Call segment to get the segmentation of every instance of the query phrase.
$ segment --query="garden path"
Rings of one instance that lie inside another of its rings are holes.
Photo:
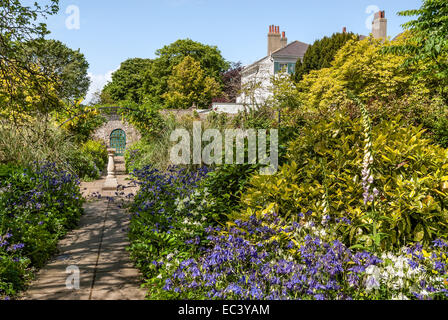
[[[88,199],[84,206],[85,212],[81,219],[79,228],[69,233],[58,245],[59,253],[52,261],[37,274],[36,280],[32,282],[27,292],[23,295],[22,299],[27,300],[143,300],[146,292],[140,288],[140,274],[133,266],[128,253],[125,249],[128,244],[127,233],[129,217],[125,210],[119,207],[118,200],[125,200],[127,195],[131,193],[135,194],[138,188],[123,175],[117,177],[118,183],[125,187],[118,194],[114,191],[101,191],[105,178],[93,182],[81,183],[81,190],[84,197]],[[80,281],[79,289],[68,289],[66,285],[66,279],[74,273],[67,273],[67,267],[71,266],[79,267]]]

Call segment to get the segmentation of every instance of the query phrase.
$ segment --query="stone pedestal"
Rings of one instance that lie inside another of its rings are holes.
[[[108,173],[107,177],[102,189],[105,190],[116,190],[118,186],[118,182],[116,177],[115,174],[115,163],[114,158],[115,150],[113,149],[108,149],[109,160],[107,169]]]

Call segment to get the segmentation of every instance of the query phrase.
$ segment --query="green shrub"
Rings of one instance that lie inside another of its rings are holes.
[[[381,122],[372,129],[373,168],[374,186],[380,193],[375,199],[373,211],[371,203],[364,203],[361,169],[364,155],[364,143],[363,128],[360,120],[352,120],[346,116],[337,113],[332,121],[321,121],[316,124],[304,127],[300,135],[290,144],[288,153],[289,163],[282,166],[275,176],[255,176],[243,201],[249,209],[261,209],[271,204],[275,204],[281,216],[287,217],[311,210],[315,216],[323,218],[327,215],[336,218],[346,217],[352,221],[351,225],[341,226],[339,231],[347,244],[368,246],[372,245],[373,212],[377,215],[375,219],[378,234],[385,234],[380,244],[384,248],[398,247],[412,242],[421,241],[425,246],[438,237],[445,238],[448,230],[447,220],[448,216],[447,204],[448,172],[447,151],[440,147],[432,145],[431,141],[423,137],[424,131],[420,127],[402,126],[399,119]]]
[[[15,165],[11,164],[0,164],[0,178],[6,178],[8,177],[17,170],[19,169],[19,167]]]
[[[205,201],[207,204],[205,209],[215,220],[223,222],[227,220],[226,216],[233,211],[239,209],[241,197],[247,188],[251,178],[254,174],[258,173],[259,167],[258,165],[225,165],[217,167],[216,170],[209,173],[207,179],[204,180],[199,191]]]
[[[169,165],[169,142],[165,140],[150,140],[142,139],[132,145],[126,149],[124,157],[125,157],[126,170],[130,173],[136,169],[140,169],[148,165],[152,165],[157,168],[161,170],[166,169]]]
[[[27,126],[19,127],[0,121],[0,164],[31,168],[35,162],[40,163],[51,161],[55,163],[59,169],[63,169],[82,178],[86,177],[94,179],[99,177],[100,171],[89,153],[84,153],[81,148],[66,131],[61,129],[50,123],[42,121],[35,121],[32,127]]]
[[[108,155],[107,148],[103,142],[95,140],[90,140],[88,141],[82,145],[81,149],[82,153],[87,155],[95,164],[97,168],[101,171],[103,171],[108,161]]]
[[[62,127],[67,133],[67,134],[72,136],[74,141],[79,144],[86,143],[94,131],[100,127],[106,122],[106,118],[97,110],[93,108],[81,105],[79,100],[75,106],[71,108],[70,112],[59,111],[59,112],[54,114],[54,117],[59,125],[62,125]]]

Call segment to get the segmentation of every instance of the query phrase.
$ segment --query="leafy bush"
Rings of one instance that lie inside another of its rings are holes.
[[[54,164],[48,164],[32,169],[19,169],[9,174],[8,178],[0,180],[0,297],[9,296],[14,296],[18,291],[23,289],[31,274],[30,267],[37,268],[42,267],[56,250],[58,240],[66,234],[67,230],[75,227],[82,213],[82,199],[76,177],[62,170],[58,170]]]
[[[73,137],[68,135],[65,131],[57,127],[53,124],[42,121],[34,121],[32,126],[14,126],[5,122],[0,122],[0,163],[7,165],[14,165],[31,168],[35,162],[41,163],[50,161],[55,163],[58,168],[69,172],[82,178],[86,177],[95,179],[99,177],[100,171],[91,156],[87,153],[82,152],[82,148],[78,144],[73,141]]]
[[[347,33],[335,33],[330,37],[325,37],[316,41],[311,45],[308,48],[303,58],[299,58],[296,64],[294,77],[296,82],[302,80],[303,76],[314,70],[318,70],[330,67],[333,60],[339,49],[349,40],[354,39],[359,40],[359,36],[356,36],[352,33]]]
[[[97,110],[94,108],[81,105],[81,101],[77,101],[74,106],[68,109],[70,111],[61,111],[54,113],[54,117],[59,125],[62,125],[62,127],[68,134],[72,136],[74,141],[79,144],[86,143],[94,131],[106,122],[106,118]]]
[[[249,207],[244,215],[236,213],[230,215],[225,227],[218,227],[216,209],[221,205],[221,213],[229,209],[224,202],[214,202],[220,196],[215,193],[230,192],[220,185],[225,176],[235,170],[208,173],[204,180],[205,171],[190,173],[184,169],[171,169],[165,174],[149,167],[135,173],[143,185],[131,207],[134,213],[130,228],[131,255],[145,276],[149,296],[153,299],[446,299],[448,295],[446,288],[446,258],[448,245],[438,239],[425,251],[421,245],[411,248],[404,248],[397,254],[380,250],[378,258],[373,254],[348,248],[341,242],[341,229],[352,226],[353,222],[346,218],[317,215],[310,210],[304,214],[298,211],[284,218],[279,204],[273,203]],[[238,205],[230,207],[238,211]]]
[[[401,127],[399,119],[383,121],[374,127],[372,132],[373,172],[373,185],[379,193],[375,198],[373,211],[378,215],[374,218],[372,214],[372,203],[365,203],[362,176],[362,168],[364,143],[363,128],[360,120],[352,120],[348,117],[339,114],[330,122],[322,121],[304,128],[298,138],[289,145],[289,163],[282,166],[275,176],[256,176],[251,182],[252,186],[242,200],[248,208],[259,209],[273,203],[278,205],[280,215],[286,218],[310,210],[318,216],[346,217],[353,221],[351,225],[339,228],[344,243],[348,245],[360,244],[368,247],[372,245],[372,236],[375,232],[384,236],[381,242],[382,248],[399,248],[412,242],[420,241],[426,246],[438,237],[446,238],[448,214],[447,210],[448,172],[447,153],[445,149],[432,145],[430,140],[423,138],[424,131],[419,127]],[[375,220],[376,230],[372,230]]]
[[[412,76],[425,66],[418,65],[405,69],[401,67],[407,56],[399,56],[391,54],[384,55],[382,49],[395,44],[405,44],[407,38],[403,36],[392,42],[386,41],[385,43],[380,39],[367,38],[360,41],[350,40],[339,50],[331,66],[317,71],[312,71],[297,84],[297,94],[304,105],[308,108],[314,108],[323,111],[337,109],[352,102],[347,93],[348,89],[359,97],[366,103],[372,100],[380,101],[384,103],[395,100],[399,101],[404,96],[408,95],[414,102],[429,96],[428,82],[424,79],[415,80]]]
[[[108,161],[108,155],[107,148],[104,143],[100,141],[90,140],[88,141],[82,145],[81,149],[82,153],[88,155],[89,158],[94,162],[96,166],[100,171],[101,172],[104,170],[106,165]]]
[[[15,165],[11,164],[3,165],[4,164],[0,164],[0,178],[4,178],[9,177],[9,175],[13,173],[20,168]]]

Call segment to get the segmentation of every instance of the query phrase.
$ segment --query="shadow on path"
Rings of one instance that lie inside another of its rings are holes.
[[[125,248],[129,245],[127,235],[129,216],[125,210],[118,207],[115,203],[106,197],[118,197],[114,191],[103,192],[101,188],[104,182],[104,178],[95,182],[81,183],[81,191],[86,198],[93,194],[101,194],[102,198],[90,199],[84,206],[85,212],[80,221],[78,229],[71,232],[58,244],[59,254],[42,269],[36,276],[36,280],[31,283],[28,291],[24,293],[22,300],[143,300],[146,292],[140,288],[141,276],[130,260],[129,255]],[[66,281],[73,273],[67,273],[67,267],[79,268],[79,289],[67,289]],[[120,198],[137,192],[138,188],[127,180],[127,176],[118,176],[118,182],[125,188],[120,194]]]

